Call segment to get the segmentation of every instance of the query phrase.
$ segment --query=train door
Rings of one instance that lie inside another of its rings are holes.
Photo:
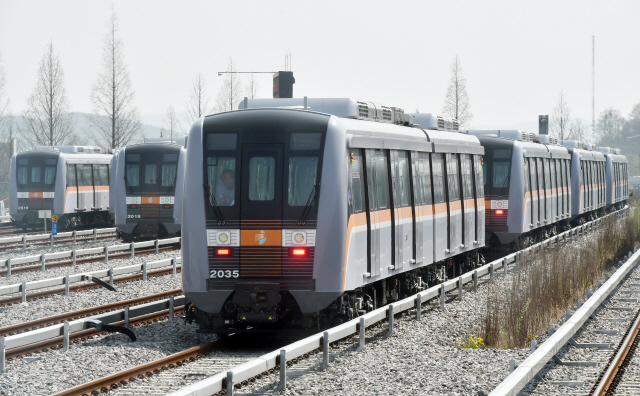
[[[474,248],[475,236],[475,221],[476,217],[474,193],[472,177],[472,168],[470,155],[466,154],[460,154],[461,172],[463,206],[462,210],[463,216],[463,228],[464,232],[462,242],[466,249],[470,249]]]
[[[413,193],[415,228],[414,236],[415,244],[415,256],[416,263],[428,264],[433,262],[433,212],[429,153],[423,153],[411,152],[412,168],[412,175],[414,183],[412,189]]]
[[[549,162],[550,184],[551,192],[551,206],[550,223],[556,222],[558,218],[558,203],[559,195],[557,191],[556,174],[556,159],[550,159]]]
[[[474,168],[473,170],[474,176],[476,221],[476,231],[475,240],[478,242],[478,246],[485,246],[485,205],[484,182],[482,162],[482,157],[479,155],[473,155],[473,162]]]
[[[243,144],[242,151],[240,215],[241,219],[240,224],[242,248],[240,254],[240,277],[280,277],[282,273],[282,235],[283,201],[283,144]]]
[[[371,149],[365,149],[366,180],[367,208],[367,215],[368,233],[367,244],[368,258],[367,271],[372,277],[380,275],[380,261],[379,230],[377,204],[377,197],[375,187],[376,174],[375,161],[375,150]]]
[[[524,178],[525,190],[523,206],[524,208],[522,231],[524,232],[530,230],[533,222],[532,218],[533,214],[533,202],[531,190],[531,185],[529,161],[525,158],[524,161]]]
[[[93,175],[92,165],[86,164],[76,164],[78,181],[78,208],[83,211],[90,211],[94,205],[94,198]]]
[[[552,213],[552,190],[550,178],[550,160],[547,158],[543,159],[544,177],[545,201],[545,218],[546,224],[550,224],[553,222]]]
[[[431,154],[431,161],[433,196],[433,214],[434,212],[433,234],[434,262],[440,261],[444,259],[448,245],[448,230],[448,218],[445,188],[443,154],[437,153]]]
[[[460,250],[460,246],[462,242],[463,225],[462,220],[462,209],[460,189],[459,168],[459,159],[457,154],[446,154],[447,167],[446,168],[447,173],[446,175],[448,199],[447,200],[448,205],[449,227],[448,253],[453,254]]]
[[[545,209],[546,211],[545,193],[544,175],[543,168],[543,158],[536,158],[536,163],[538,183],[538,206],[539,212],[538,221],[538,225],[542,225],[546,219],[546,216]]]
[[[528,158],[530,173],[530,182],[532,199],[532,211],[530,229],[537,228],[539,224],[539,199],[538,183],[537,170],[536,159],[532,157]]]
[[[78,206],[78,191],[77,180],[76,165],[68,164],[67,163],[66,184],[65,208],[64,213],[73,213]]]
[[[390,153],[390,164],[392,185],[393,207],[394,239],[393,243],[394,249],[394,259],[392,264],[395,269],[401,269],[408,261],[413,260],[413,229],[414,229],[410,186],[409,159],[406,151],[398,151],[392,150]]]

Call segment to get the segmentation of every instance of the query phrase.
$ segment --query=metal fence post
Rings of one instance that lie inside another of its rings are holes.
[[[22,238],[23,250],[26,250],[26,235],[23,235]]]
[[[275,391],[275,392],[279,392],[285,388],[286,386],[286,350],[282,349],[280,352],[280,357],[279,361],[280,365],[280,382],[278,386]]]
[[[416,301],[416,320],[421,320],[421,305],[422,303],[421,298],[421,294],[417,294]]]
[[[55,235],[51,234],[51,240],[50,247],[53,251],[54,247],[54,236]]]
[[[114,278],[113,271],[113,267],[110,267],[108,271],[110,279],[109,282],[109,283],[112,287],[114,284]]]
[[[169,315],[168,319],[169,321],[173,321],[174,317],[174,298],[172,295],[169,299]]]
[[[131,258],[134,258],[135,244],[134,242],[131,242]]]
[[[104,249],[105,255],[105,259],[104,261],[105,263],[108,262],[109,258],[108,245],[105,245]]]
[[[125,328],[129,328],[129,308],[127,305],[124,309],[124,326]]]
[[[75,267],[76,265],[76,260],[77,254],[75,248],[72,252],[72,266]]]
[[[477,270],[474,270],[473,274],[474,292],[477,292],[478,280],[478,274]]]
[[[69,274],[66,274],[65,277],[65,296],[69,296],[69,290],[70,286],[69,283]]]
[[[514,370],[515,372],[516,364],[516,363],[514,359],[510,359],[509,364],[509,371],[511,374]]]
[[[66,352],[68,351],[69,347],[69,322],[67,321],[68,322],[64,322],[63,329],[63,351]]]
[[[394,316],[394,308],[393,304],[390,304],[388,310],[388,318],[389,324],[388,331],[385,337],[385,338],[391,336],[393,332]]]
[[[359,352],[363,350],[365,345],[365,321],[364,317],[360,317],[359,326],[359,345],[356,351]]]
[[[549,325],[548,334],[549,336],[553,335],[554,331],[555,333],[555,328],[553,324],[551,324]]]
[[[507,260],[505,257],[503,260],[503,266],[504,274],[506,277],[507,273]]]
[[[458,294],[459,300],[462,300],[463,289],[463,285],[462,276],[458,277]]]
[[[146,281],[147,279],[147,264],[145,261],[142,265],[143,273],[143,281]]]
[[[94,242],[98,241],[97,240],[97,230],[95,227],[93,230]]]
[[[5,368],[6,349],[5,348],[5,337],[0,337],[0,373],[3,373]]]
[[[26,302],[26,281],[23,281],[21,285],[21,302]]]
[[[7,261],[7,272],[6,276],[9,277],[11,276],[11,258],[8,258]]]
[[[490,270],[490,279],[493,279],[494,275],[494,265],[495,264],[491,263],[489,268]]]
[[[72,233],[73,239],[73,246],[77,245],[76,244],[76,240],[77,236],[76,231],[75,229]]]
[[[45,263],[45,255],[44,252],[41,256],[41,271],[45,271],[46,270]]]
[[[328,365],[329,361],[329,334],[326,330],[323,334],[323,361],[320,370],[324,370]]]
[[[227,371],[226,384],[226,395],[229,396],[233,396],[233,389],[234,385],[233,380],[233,372],[231,371]]]
[[[155,241],[155,254],[158,254],[159,252],[159,241],[157,238]]]
[[[441,295],[441,310],[444,311],[445,309],[445,288],[444,284],[441,284],[441,289],[440,287]]]
[[[536,350],[537,346],[537,343],[535,339],[533,339],[532,341],[531,339],[531,344],[530,349],[532,353]]]
[[[175,258],[172,258],[172,268],[173,266],[172,273],[174,275],[176,275],[177,269],[177,258],[173,257]]]

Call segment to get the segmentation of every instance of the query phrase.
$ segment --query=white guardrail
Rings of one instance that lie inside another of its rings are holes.
[[[42,264],[41,271],[46,270],[46,261],[49,260],[71,258],[75,267],[77,257],[88,255],[104,254],[106,263],[109,259],[109,253],[120,252],[130,250],[132,259],[134,257],[136,248],[155,247],[156,253],[159,253],[159,247],[163,245],[181,243],[181,237],[172,238],[139,242],[132,242],[127,244],[113,245],[107,245],[103,247],[99,247],[83,249],[77,249],[61,252],[45,253],[37,255],[14,258],[0,259],[0,268],[7,267],[7,277],[11,275],[11,265],[34,263],[40,262]]]
[[[173,266],[173,273],[175,276],[177,269],[177,264],[181,264],[181,255],[177,257],[139,264],[131,265],[69,275],[58,277],[15,284],[0,287],[0,296],[16,293],[22,293],[22,302],[26,302],[26,292],[32,290],[65,285],[65,295],[69,295],[69,288],[70,284],[102,278],[109,277],[109,284],[113,285],[113,276],[142,272],[143,274],[143,280],[146,280],[147,271],[169,266]]]
[[[280,350],[271,352],[243,364],[232,368],[226,372],[222,372],[172,393],[168,396],[194,396],[211,395],[226,389],[228,395],[233,395],[233,384],[248,380],[280,365],[280,384],[277,390],[281,390],[286,382],[286,362],[295,359],[319,348],[323,348],[323,367],[328,364],[329,350],[329,344],[340,340],[359,332],[360,338],[359,350],[363,349],[365,344],[364,332],[366,328],[384,320],[389,320],[389,335],[393,329],[393,314],[415,309],[416,317],[419,321],[421,314],[421,304],[440,295],[441,308],[445,307],[445,293],[457,289],[461,295],[463,285],[472,281],[477,288],[478,278],[488,274],[493,277],[496,269],[503,268],[506,273],[508,263],[519,263],[520,255],[533,250],[538,250],[556,243],[570,240],[586,231],[592,231],[607,215],[567,231],[515,253],[510,254],[456,278],[432,287],[402,300],[392,303],[345,323],[286,346]],[[609,214],[614,215],[619,212]]]
[[[109,228],[95,229],[65,232],[59,233],[56,236],[50,233],[30,235],[23,235],[12,237],[8,237],[0,238],[0,245],[3,245],[15,243],[22,243],[24,250],[27,246],[27,242],[34,241],[51,240],[52,246],[53,246],[55,239],[69,238],[73,238],[73,244],[76,244],[76,238],[80,236],[93,236],[95,242],[97,239],[97,235],[104,234],[116,233],[117,228],[113,227],[114,228]]]
[[[4,367],[6,354],[6,350],[18,348],[39,342],[54,339],[61,336],[63,337],[63,350],[67,352],[69,344],[69,334],[92,328],[101,329],[96,324],[106,325],[122,321],[124,322],[124,327],[128,328],[130,319],[164,310],[169,309],[169,321],[173,320],[175,307],[183,306],[185,303],[185,297],[181,295],[167,299],[134,306],[68,322],[57,324],[15,335],[10,336],[0,337],[0,373],[4,372]]]

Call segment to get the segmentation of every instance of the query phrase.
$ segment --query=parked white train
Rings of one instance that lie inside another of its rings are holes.
[[[48,215],[57,215],[60,229],[71,229],[85,225],[104,226],[111,224],[109,213],[109,184],[111,155],[101,154],[100,147],[66,146],[57,146],[53,147],[36,147],[34,150],[17,154],[11,159],[10,178],[10,215],[23,230],[30,228],[34,229],[43,227],[43,220],[40,216],[42,210]],[[49,225],[52,218],[47,216]]]

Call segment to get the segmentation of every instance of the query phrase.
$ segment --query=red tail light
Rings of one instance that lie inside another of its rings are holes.
[[[133,209],[137,208],[137,205],[130,205],[131,209]]]
[[[217,255],[220,256],[226,256],[230,254],[230,249],[217,249]]]
[[[171,208],[171,206],[169,205],[164,205],[164,208]]]
[[[294,256],[299,257],[306,256],[306,249],[302,248],[294,248],[291,250],[291,254]]]
[[[504,210],[502,209],[497,209],[496,211],[495,209],[495,214],[498,215],[502,215],[504,214]]]

